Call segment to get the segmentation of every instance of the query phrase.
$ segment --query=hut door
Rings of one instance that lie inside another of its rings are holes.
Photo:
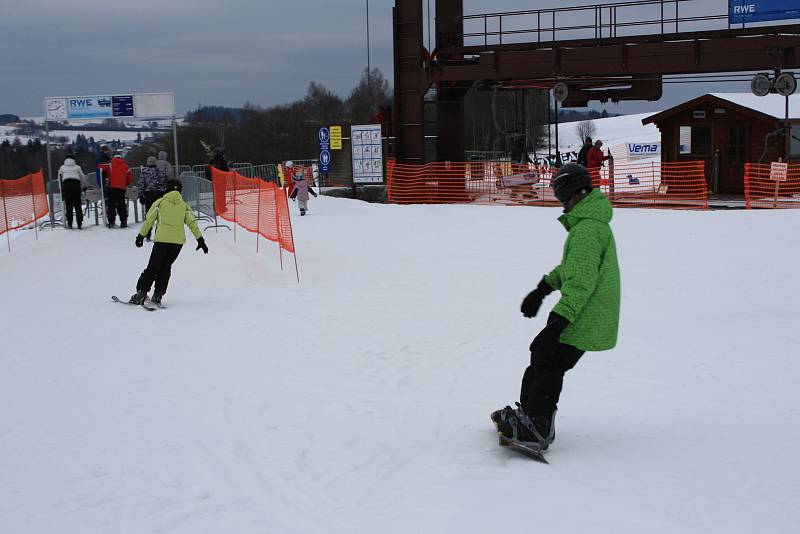
[[[744,168],[749,156],[749,129],[747,125],[743,124],[734,124],[729,127],[727,153],[720,170],[720,192],[728,194],[743,194],[744,190]]]

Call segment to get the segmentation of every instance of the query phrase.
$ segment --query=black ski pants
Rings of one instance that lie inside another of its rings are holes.
[[[125,194],[125,189],[109,188],[108,193],[108,224],[110,225],[115,223],[117,213],[119,216],[121,226],[126,226],[128,215],[127,204]]]
[[[157,200],[163,196],[163,191],[145,191],[144,196],[144,214],[143,218],[145,218],[151,207],[155,202]],[[148,240],[151,238],[152,228],[148,232],[146,236]]]
[[[72,228],[74,217],[79,227],[83,224],[83,215],[81,201],[82,186],[80,181],[76,179],[67,179],[62,182],[62,198],[64,202],[66,219],[68,227]]]
[[[565,373],[574,367],[585,352],[572,346],[560,343],[555,350],[549,353],[531,354],[531,363],[524,373],[521,388],[520,399],[524,412],[530,416],[550,416],[555,412],[563,386],[563,381]]]
[[[155,293],[164,294],[167,289],[171,273],[171,268],[181,251],[183,245],[168,243],[156,242],[153,247],[150,257],[148,265],[139,278],[135,289],[149,292],[152,285],[155,281]]]

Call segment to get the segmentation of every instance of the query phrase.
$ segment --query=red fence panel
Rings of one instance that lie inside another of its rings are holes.
[[[745,196],[747,209],[760,208],[800,208],[800,164],[788,164],[788,171],[784,177],[782,173],[773,173],[771,165],[767,165],[747,163],[745,167]]]
[[[214,193],[215,210],[220,217],[251,232],[257,233],[269,240],[278,243],[283,250],[294,253],[295,249],[288,204],[284,191],[273,182],[266,182],[258,178],[248,178],[234,171],[221,171],[211,166],[211,171]]]
[[[401,204],[446,203],[473,203],[519,205],[558,205],[550,186],[553,169],[529,164],[522,165],[493,161],[469,162],[438,162],[421,165],[404,165],[390,159],[387,165],[387,194],[389,202]],[[689,208],[706,210],[708,202],[703,162],[669,163],[654,162],[638,164],[610,165],[601,169],[596,177],[601,189],[617,207]]]
[[[0,235],[10,230],[21,228],[30,224],[49,213],[43,173],[39,171],[15,180],[0,180]]]

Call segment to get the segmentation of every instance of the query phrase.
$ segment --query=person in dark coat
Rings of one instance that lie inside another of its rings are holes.
[[[148,212],[155,201],[162,197],[165,191],[165,184],[168,179],[166,172],[159,167],[158,161],[155,156],[150,156],[147,161],[147,166],[142,169],[138,184],[139,186],[140,198],[144,207],[145,214]],[[146,237],[149,242],[151,238],[151,231],[148,231]]]
[[[221,147],[215,149],[214,154],[209,164],[209,165],[226,172],[230,171],[229,165],[226,159],[225,154],[225,149]]]
[[[591,148],[592,148],[593,142],[591,137],[586,137],[583,145],[577,156],[577,163],[584,167],[588,168],[588,154]]]
[[[105,191],[106,198],[108,194],[106,185],[110,168],[109,165],[111,161],[111,149],[106,145],[102,145],[98,154],[95,162],[96,184],[98,188],[103,187]],[[104,178],[106,182],[102,182]]]

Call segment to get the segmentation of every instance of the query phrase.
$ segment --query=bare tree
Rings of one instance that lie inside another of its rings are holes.
[[[575,132],[578,137],[581,144],[583,144],[584,140],[588,137],[594,138],[596,131],[596,127],[593,120],[586,120],[578,123],[575,127]]]

